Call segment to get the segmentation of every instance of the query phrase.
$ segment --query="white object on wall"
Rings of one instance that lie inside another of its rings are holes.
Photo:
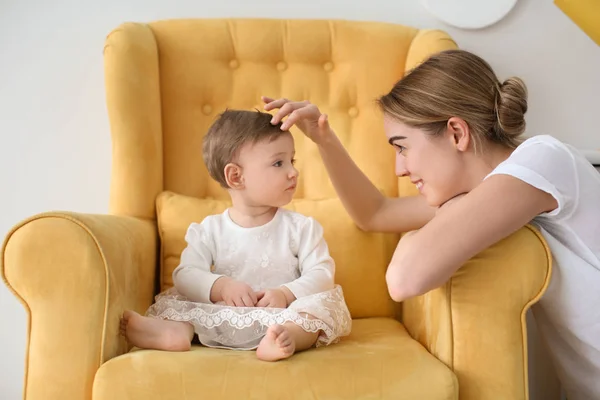
[[[583,155],[593,164],[596,166],[600,166],[600,150],[580,150]]]
[[[515,5],[518,0],[421,0],[424,7],[434,16],[440,20],[454,27],[465,29],[479,29],[487,27],[496,23],[506,16]]]

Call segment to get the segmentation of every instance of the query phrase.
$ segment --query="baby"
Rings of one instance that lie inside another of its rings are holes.
[[[143,348],[177,351],[189,350],[195,333],[202,345],[222,348],[255,350],[260,360],[276,361],[312,347],[331,344],[350,333],[351,318],[340,286],[334,284],[334,264],[323,237],[322,226],[312,218],[281,208],[290,203],[295,192],[299,174],[294,165],[295,146],[292,134],[269,122],[273,116],[262,112],[230,110],[220,115],[204,137],[203,156],[210,175],[225,188],[231,196],[232,206],[221,214],[206,217],[201,223],[190,224],[185,237],[187,246],[182,253],[180,263],[173,273],[174,287],[160,294],[144,316],[126,310],[121,321],[121,332],[131,344]]]

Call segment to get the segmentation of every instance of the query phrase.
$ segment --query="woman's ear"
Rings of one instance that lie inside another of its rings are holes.
[[[236,190],[243,189],[244,187],[242,168],[238,165],[234,163],[228,163],[224,169],[224,173],[225,179],[228,185],[231,189]]]
[[[471,139],[470,130],[468,124],[462,119],[458,117],[451,117],[447,123],[447,129],[449,136],[457,150],[463,152],[468,150]]]

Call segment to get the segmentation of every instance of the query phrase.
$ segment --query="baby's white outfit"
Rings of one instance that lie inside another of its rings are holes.
[[[335,264],[329,253],[321,225],[314,219],[295,212],[279,208],[271,221],[258,227],[245,228],[238,225],[229,217],[229,211],[207,217],[200,224],[194,223],[189,226],[185,237],[187,246],[181,255],[180,265],[173,272],[174,287],[158,295],[145,315],[176,321],[184,321],[192,323],[201,343],[207,346],[237,349],[255,349],[270,325],[292,322],[309,332],[320,332],[316,346],[332,344],[350,333],[351,317],[340,286],[334,283]],[[285,286],[297,297],[287,308],[231,307],[223,303],[213,304],[210,300],[210,291],[215,281],[223,275],[248,284],[255,292]]]

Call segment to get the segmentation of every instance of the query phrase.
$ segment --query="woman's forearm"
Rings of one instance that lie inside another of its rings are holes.
[[[360,228],[370,230],[370,223],[377,212],[382,206],[386,199],[354,162],[338,138],[332,131],[329,136],[318,144],[318,148],[335,190],[342,202],[351,217]]]

